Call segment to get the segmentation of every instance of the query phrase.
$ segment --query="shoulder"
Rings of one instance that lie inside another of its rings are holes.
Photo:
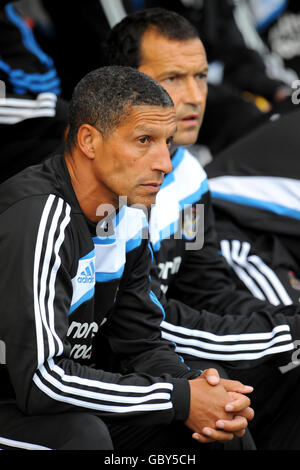
[[[181,205],[193,203],[201,199],[203,195],[209,191],[207,176],[205,171],[195,156],[190,153],[187,149],[180,147],[177,151],[174,157],[173,173],[173,177],[178,195],[181,202]]]
[[[172,159],[174,175],[178,178],[185,172],[190,174],[190,178],[200,181],[207,179],[206,173],[199,161],[187,148],[179,147],[177,151]]]
[[[142,240],[147,238],[148,226],[148,222],[147,217],[145,213],[142,209],[134,207],[123,206],[121,210],[118,224],[117,229],[117,237],[125,241],[126,253],[128,253],[134,250],[142,245]]]
[[[9,210],[21,210],[26,208],[28,216],[32,215],[46,204],[56,204],[56,203],[68,205],[68,201],[72,199],[68,197],[65,189],[66,185],[65,179],[63,179],[63,185],[59,183],[57,178],[59,165],[59,156],[50,158],[50,159],[40,164],[28,167],[19,173],[0,184],[0,215]]]

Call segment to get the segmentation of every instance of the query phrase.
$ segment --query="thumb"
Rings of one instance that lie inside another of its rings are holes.
[[[217,370],[213,368],[209,368],[211,369],[207,369],[201,374],[201,378],[205,378],[208,383],[209,384],[213,386],[219,384],[220,380],[220,378],[219,374]]]

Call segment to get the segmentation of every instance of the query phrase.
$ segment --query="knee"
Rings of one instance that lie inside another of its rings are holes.
[[[72,415],[68,428],[68,436],[61,448],[63,450],[69,449],[76,450],[112,450],[113,448],[112,440],[108,429],[104,422],[98,417],[85,412]]]

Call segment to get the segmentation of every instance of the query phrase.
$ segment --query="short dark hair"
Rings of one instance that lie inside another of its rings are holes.
[[[171,40],[187,40],[199,37],[198,31],[187,19],[175,12],[158,7],[138,11],[125,17],[123,20],[113,27],[104,44],[104,61],[105,65],[120,65],[129,66],[135,68],[139,67],[142,59],[140,46],[142,38],[145,32],[150,29],[156,29],[158,33]]]
[[[168,107],[174,107],[172,99],[159,83],[147,75],[137,70],[130,67],[116,66],[107,66],[92,71],[82,78],[75,88],[70,102],[69,111],[69,130],[65,148],[70,152],[76,143],[76,138],[79,127],[84,124],[90,124],[99,130],[102,134],[104,138],[108,137],[115,128],[119,126],[123,119],[125,119],[131,107],[145,105]]]

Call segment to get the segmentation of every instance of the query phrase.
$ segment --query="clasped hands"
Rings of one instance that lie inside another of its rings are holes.
[[[250,400],[245,394],[253,392],[253,387],[245,385],[238,381],[225,379],[220,378],[216,369],[207,369],[196,379],[189,381],[190,387],[190,410],[188,419],[185,423],[193,432],[192,437],[202,443],[207,443],[215,441],[226,442],[234,438],[234,436],[241,437],[243,436],[248,425],[248,422],[252,420],[254,416],[254,412],[250,405]]]

